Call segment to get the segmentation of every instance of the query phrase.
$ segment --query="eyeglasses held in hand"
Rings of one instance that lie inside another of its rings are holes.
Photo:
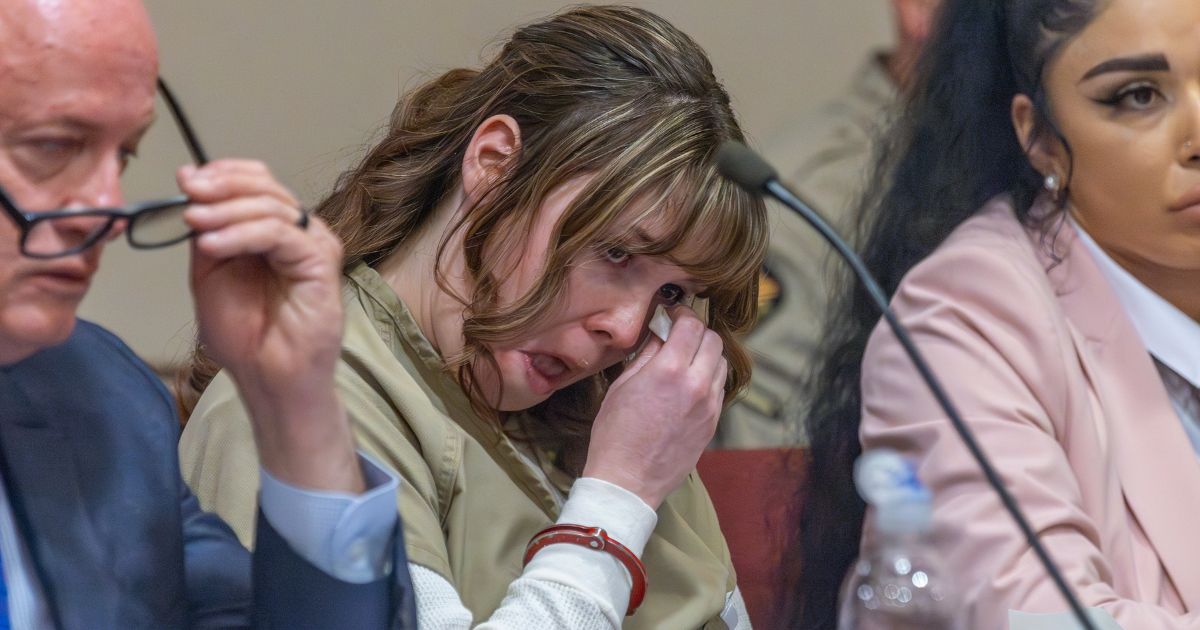
[[[194,232],[184,219],[184,212],[190,203],[189,197],[182,195],[132,204],[123,207],[66,209],[32,212],[21,209],[7,193],[0,187],[0,204],[20,229],[20,249],[22,254],[31,258],[50,259],[79,253],[101,241],[119,220],[127,220],[126,237],[131,247],[143,249],[161,248],[181,242],[193,236]],[[180,105],[166,83],[159,77],[157,86],[196,165],[203,166],[208,159]],[[307,214],[302,209],[299,224],[302,228],[307,226]],[[91,226],[80,219],[103,219]]]

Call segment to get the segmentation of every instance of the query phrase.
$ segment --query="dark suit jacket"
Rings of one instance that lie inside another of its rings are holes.
[[[56,625],[64,629],[225,627],[302,628],[416,628],[414,602],[399,525],[395,537],[392,577],[359,586],[336,580],[297,556],[260,515],[254,558],[217,516],[205,513],[180,476],[176,448],[179,426],[171,397],[154,374],[115,336],[92,324],[80,321],[68,342],[0,370],[0,469],[23,541],[30,552]]]

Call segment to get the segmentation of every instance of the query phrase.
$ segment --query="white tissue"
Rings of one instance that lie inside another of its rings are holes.
[[[657,306],[648,326],[650,331],[654,334],[661,340],[665,342],[668,336],[673,322],[661,304]]]

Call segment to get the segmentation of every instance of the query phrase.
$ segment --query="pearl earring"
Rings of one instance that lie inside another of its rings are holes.
[[[1060,180],[1058,175],[1054,173],[1050,173],[1045,176],[1044,183],[1044,188],[1057,196],[1060,188]]]

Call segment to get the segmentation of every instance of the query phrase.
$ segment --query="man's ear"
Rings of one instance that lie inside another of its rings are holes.
[[[475,203],[487,191],[488,187],[498,180],[520,147],[520,129],[516,120],[510,116],[501,114],[489,117],[476,130],[463,157],[462,170],[462,183],[465,197]]]
[[[1068,175],[1068,163],[1065,148],[1058,138],[1044,131],[1039,134],[1036,109],[1031,99],[1026,94],[1017,94],[1013,99],[1011,109],[1012,124],[1018,140],[1035,170],[1043,176],[1055,174],[1061,183]]]

